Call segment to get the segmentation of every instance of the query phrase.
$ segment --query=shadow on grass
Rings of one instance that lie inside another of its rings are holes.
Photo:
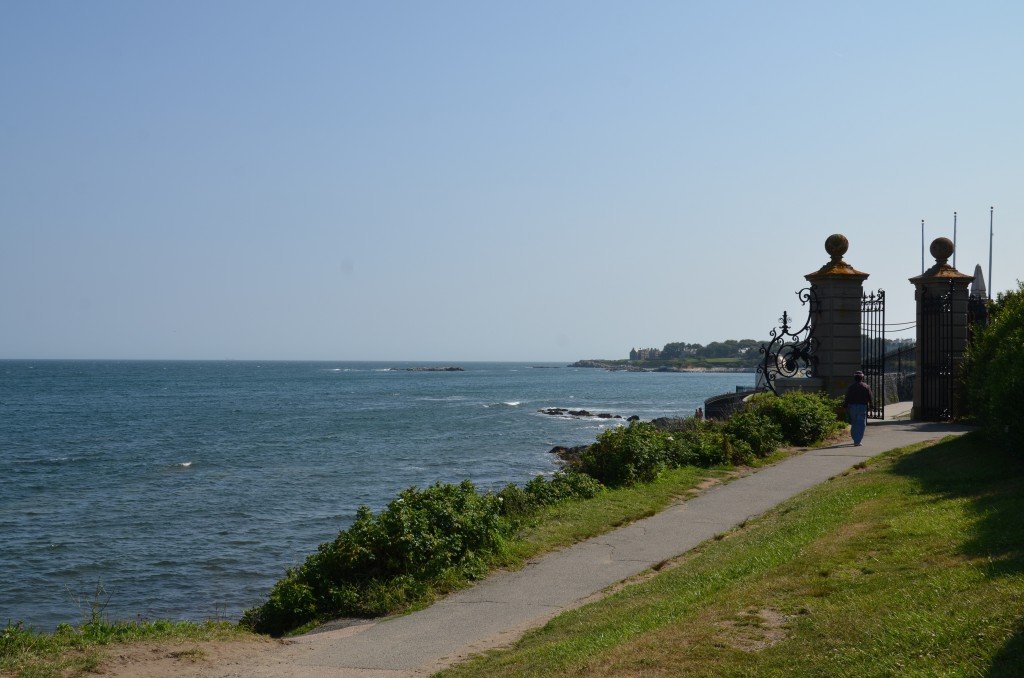
[[[987,675],[991,677],[1020,677],[1024,663],[1024,624],[1019,624],[1014,635],[1003,647],[995,657]]]
[[[977,518],[970,536],[960,547],[960,552],[967,556],[984,558],[988,560],[987,572],[990,578],[1024,574],[1024,455],[1010,453],[986,442],[980,433],[973,433],[919,451],[901,458],[894,466],[893,473],[916,479],[926,492],[953,499],[966,499]],[[1024,662],[1024,625],[1019,625],[1014,635],[1002,648],[994,660],[989,676],[1019,675]]]

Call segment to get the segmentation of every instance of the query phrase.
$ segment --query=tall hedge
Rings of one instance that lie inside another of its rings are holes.
[[[991,440],[1020,453],[1024,449],[1021,440],[1024,435],[1024,420],[1021,415],[1020,403],[1024,382],[1024,283],[1018,283],[1018,289],[1000,295],[990,307],[990,317],[988,326],[977,331],[969,347],[965,368],[965,384],[970,411],[982,425]]]

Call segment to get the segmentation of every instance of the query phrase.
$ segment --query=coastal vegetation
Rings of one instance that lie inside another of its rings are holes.
[[[97,608],[81,626],[62,625],[53,633],[38,632],[10,622],[0,637],[0,672],[28,676],[80,674],[97,668],[110,647],[142,641],[198,641],[257,638],[252,632],[280,635],[301,631],[338,616],[376,616],[413,610],[500,567],[517,568],[532,556],[586,539],[657,512],[727,473],[733,465],[771,460],[781,446],[795,444],[786,433],[797,431],[800,441],[816,434],[824,438],[840,428],[833,401],[818,395],[789,394],[780,405],[760,396],[726,423],[690,419],[663,430],[639,421],[604,432],[579,461],[548,478],[538,476],[522,486],[511,484],[496,492],[481,492],[470,483],[436,484],[425,489],[408,488],[378,514],[361,508],[354,523],[279,580],[264,604],[248,610],[239,625],[216,621],[202,623],[159,621],[109,622]],[[810,433],[792,424],[793,418],[817,422]]]
[[[816,675],[1017,675],[1024,662],[1024,521],[1024,465],[1021,458],[989,444],[980,433],[891,451],[801,495],[661,568],[658,574],[595,603],[561,615],[506,650],[492,652],[445,671],[440,675]]]
[[[836,415],[839,402],[819,394],[792,392],[780,398],[770,394],[753,395],[742,410],[723,423],[710,420],[686,419],[675,429],[661,430],[652,423],[634,422],[629,426],[607,430],[600,435],[596,443],[581,454],[579,469],[608,486],[619,486],[651,481],[667,468],[690,466],[709,467],[744,464],[769,456],[784,444],[806,446],[827,438],[843,426]]]
[[[750,463],[773,453],[782,444],[808,445],[830,435],[842,427],[835,414],[836,402],[822,395],[795,393],[780,398],[756,396],[734,424],[689,419],[677,430],[660,430],[650,423],[638,422],[605,431],[574,463],[550,478],[537,477],[522,487],[511,484],[498,492],[480,492],[468,480],[458,485],[438,483],[426,489],[408,488],[378,514],[361,507],[353,525],[317,550],[273,587],[267,602],[246,612],[240,623],[256,632],[281,635],[341,616],[377,616],[412,609],[482,576],[496,566],[516,566],[530,549],[522,543],[538,543],[530,534],[543,510],[569,503],[580,516],[587,514],[604,493],[655,482],[669,471],[691,470],[681,476],[696,484],[700,477],[694,470]],[[592,528],[564,530],[564,545],[593,534]],[[633,514],[621,515],[604,529],[650,514],[651,505]]]
[[[967,397],[970,411],[983,426],[991,442],[1021,452],[1021,442],[1024,438],[1024,425],[1020,416],[1019,400],[1024,384],[1024,283],[1018,283],[1018,289],[1001,294],[989,307],[989,324],[978,329],[969,346],[965,368]]]

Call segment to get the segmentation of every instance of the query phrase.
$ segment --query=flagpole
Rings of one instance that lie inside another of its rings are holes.
[[[994,207],[990,205],[990,241],[989,264],[989,271],[988,282],[989,298],[993,298],[994,288],[992,278],[992,258],[993,236],[993,221]]]
[[[954,219],[953,223],[954,233],[953,244],[954,242],[953,261],[953,268],[956,269],[956,255],[957,233],[957,213],[958,212],[954,211]]]
[[[921,221],[921,271],[923,275],[925,268],[925,247],[924,243],[925,239],[924,231],[925,225],[925,221],[923,218]]]

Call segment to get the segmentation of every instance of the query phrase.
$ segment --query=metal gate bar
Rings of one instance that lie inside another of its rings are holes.
[[[921,353],[921,392],[922,410],[920,417],[925,420],[936,421],[947,421],[953,418],[954,365],[959,364],[960,354],[954,355],[952,347],[953,309],[954,289],[951,281],[948,291],[938,294],[929,294],[927,289],[922,291],[922,299],[918,349]]]
[[[873,392],[873,403],[868,409],[868,419],[884,419],[885,391],[885,290],[878,290],[877,292],[863,293],[861,307],[861,369],[865,375],[865,381]]]

